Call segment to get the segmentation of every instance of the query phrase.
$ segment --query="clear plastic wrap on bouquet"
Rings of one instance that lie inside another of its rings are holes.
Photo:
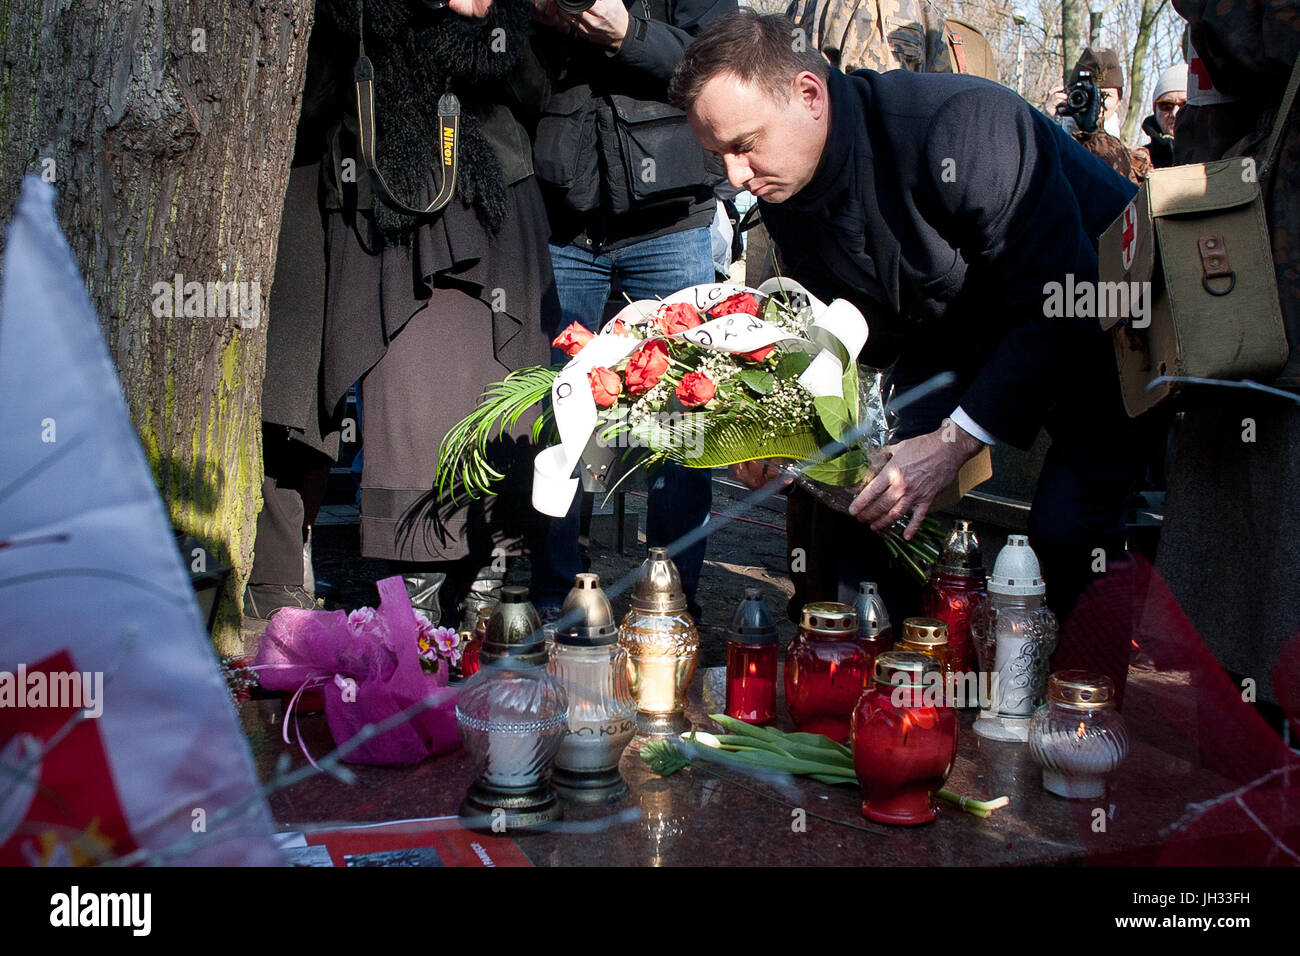
[[[892,442],[896,426],[893,415],[888,409],[890,396],[884,387],[884,372],[863,367],[859,371],[859,423],[857,440],[849,447],[858,449],[866,462],[860,471],[860,476],[854,483],[836,484],[818,480],[808,473],[808,463],[791,462],[781,469],[797,485],[823,504],[842,514],[848,514],[849,507],[864,482],[875,473],[870,462],[879,461],[880,450]],[[814,465],[812,473],[819,473]]]

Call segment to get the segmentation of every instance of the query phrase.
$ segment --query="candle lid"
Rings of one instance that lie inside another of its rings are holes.
[[[632,592],[631,605],[635,610],[656,613],[667,613],[685,611],[687,604],[678,569],[668,557],[665,548],[653,547],[648,550]]]
[[[965,520],[958,520],[946,541],[935,568],[935,573],[983,579],[985,575],[982,555],[979,542],[969,521]]]
[[[946,623],[936,618],[918,617],[904,619],[902,641],[921,646],[940,646],[948,644],[948,627]]]
[[[744,598],[738,606],[728,630],[728,640],[739,643],[755,645],[777,643],[776,625],[759,588],[746,588]]]
[[[855,609],[858,615],[858,632],[860,636],[870,638],[875,637],[890,629],[891,625],[885,605],[875,582],[860,582],[859,594],[855,604]]]
[[[805,629],[822,632],[831,632],[854,633],[857,629],[857,612],[853,607],[837,602],[814,602],[805,605],[802,610],[800,626]]]
[[[585,572],[576,575],[575,584],[566,597],[561,609],[561,621],[572,621],[556,631],[555,639],[557,643],[574,646],[597,646],[615,643],[618,638],[618,629],[610,602],[600,586],[598,574]]]
[[[875,683],[893,687],[918,688],[925,686],[925,676],[930,673],[941,673],[941,666],[933,658],[917,652],[897,651],[889,651],[877,655],[873,667],[873,679]]]
[[[509,584],[501,588],[501,599],[489,620],[480,659],[484,664],[505,658],[525,663],[546,663],[545,638],[538,613],[528,601],[528,588]]]
[[[988,577],[987,590],[990,595],[1015,596],[1045,595],[1046,590],[1038,558],[1028,543],[1027,537],[1023,535],[1009,535],[1006,546],[998,553],[992,574]]]
[[[1114,707],[1113,683],[1108,676],[1082,670],[1066,670],[1051,674],[1048,683],[1048,695],[1051,700],[1076,706],[1089,707]]]

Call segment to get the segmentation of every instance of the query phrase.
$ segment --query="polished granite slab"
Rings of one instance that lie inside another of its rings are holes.
[[[823,785],[801,777],[763,781],[698,763],[665,779],[654,775],[637,755],[646,738],[635,738],[620,764],[631,791],[622,802],[603,808],[565,803],[565,819],[550,832],[510,834],[536,865],[1070,865],[1091,862],[1154,863],[1171,837],[1170,827],[1187,814],[1189,805],[1229,791],[1236,785],[1197,764],[1195,703],[1179,676],[1133,673],[1124,709],[1133,747],[1104,800],[1070,801],[1046,792],[1026,746],[985,741],[971,732],[974,711],[962,712],[957,758],[946,788],[983,799],[1007,795],[1011,803],[984,820],[941,802],[937,821],[920,827],[884,827],[862,819],[857,787]],[[288,830],[307,824],[372,822],[455,814],[474,774],[466,753],[462,750],[401,768],[352,767],[353,786],[321,774],[271,795],[274,818]],[[272,700],[241,703],[241,716],[264,780],[269,779],[280,755],[288,754],[294,768],[306,763],[298,747],[282,742],[282,704]],[[705,715],[722,709],[722,668],[698,671],[693,683],[688,717],[703,729],[715,729]],[[326,754],[332,745],[323,716],[300,719],[302,736],[314,755]],[[783,729],[792,729],[782,707]]]

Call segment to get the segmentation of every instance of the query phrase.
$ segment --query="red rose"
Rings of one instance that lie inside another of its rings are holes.
[[[676,389],[676,396],[686,408],[700,407],[711,401],[715,394],[716,388],[715,384],[705,373],[697,372],[692,372],[685,375]]]
[[[622,384],[618,375],[607,367],[595,367],[589,373],[589,379],[591,386],[593,398],[597,406],[604,408],[613,406],[622,390]]]
[[[626,335],[630,334],[628,329],[622,319],[615,319],[609,327],[610,334],[622,335]]]
[[[709,313],[712,318],[716,318],[731,314],[741,313],[757,317],[760,313],[759,305],[754,296],[748,293],[738,293],[727,298],[710,309]]]
[[[559,334],[552,342],[552,346],[561,349],[570,357],[574,356],[590,341],[594,338],[594,334],[578,322],[574,321]]]
[[[670,335],[685,331],[700,325],[704,322],[697,310],[691,305],[687,303],[676,303],[662,306],[655,318],[656,323],[665,334]]]
[[[746,360],[754,362],[761,362],[767,359],[774,349],[774,345],[769,345],[762,348],[746,353],[738,353],[739,357]]]
[[[629,393],[635,395],[642,394],[656,385],[669,365],[669,353],[666,343],[661,340],[655,340],[647,343],[635,352],[628,363],[625,374]]]

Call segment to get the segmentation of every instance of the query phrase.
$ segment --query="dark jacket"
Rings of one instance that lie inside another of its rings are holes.
[[[955,370],[964,388],[954,396],[973,420],[1001,441],[1028,448],[1081,354],[1096,355],[1100,330],[1095,319],[1045,319],[1045,285],[1072,273],[1076,282],[1097,280],[1096,238],[1122,211],[1136,190],[1019,96],[992,82],[971,76],[862,71],[849,75],[830,71],[831,127],[821,163],[809,185],[783,204],[761,203],[763,216],[790,274],[821,297],[847,297],[868,317],[870,335],[863,360],[882,368],[902,355],[915,371]]]
[[[533,174],[528,125],[534,121],[546,94],[544,75],[529,42],[531,7],[527,0],[496,4],[484,20],[460,17],[448,11],[421,12],[405,0],[367,0],[366,8],[366,50],[376,69],[377,153],[382,172],[397,196],[410,204],[431,169],[437,152],[436,104],[447,83],[459,99],[462,113],[457,195],[465,203],[484,204],[473,186],[488,165],[493,179],[508,187]],[[370,210],[374,208],[370,177],[359,156],[356,93],[353,70],[358,57],[357,29],[361,0],[318,0],[294,161],[322,162],[322,201],[325,209]],[[425,62],[418,74],[400,65],[412,56],[394,41],[418,28],[433,37],[428,44],[444,63]],[[491,40],[493,29],[504,30],[511,56],[497,54]],[[390,7],[387,33],[382,31],[379,13]],[[409,7],[410,22],[401,19]]]
[[[1164,168],[1174,165],[1173,152],[1173,136],[1163,133],[1157,115],[1151,114],[1146,117],[1141,124],[1141,129],[1150,137],[1150,142],[1145,145],[1153,167],[1158,168]]]
[[[540,28],[536,47],[549,77],[551,94],[536,128],[533,162],[547,202],[554,242],[605,250],[712,222],[714,210],[712,186],[723,178],[720,165],[699,146],[682,112],[667,104],[667,85],[689,42],[707,26],[737,10],[735,0],[625,0],[631,17],[627,36],[614,54],[580,36]]]

